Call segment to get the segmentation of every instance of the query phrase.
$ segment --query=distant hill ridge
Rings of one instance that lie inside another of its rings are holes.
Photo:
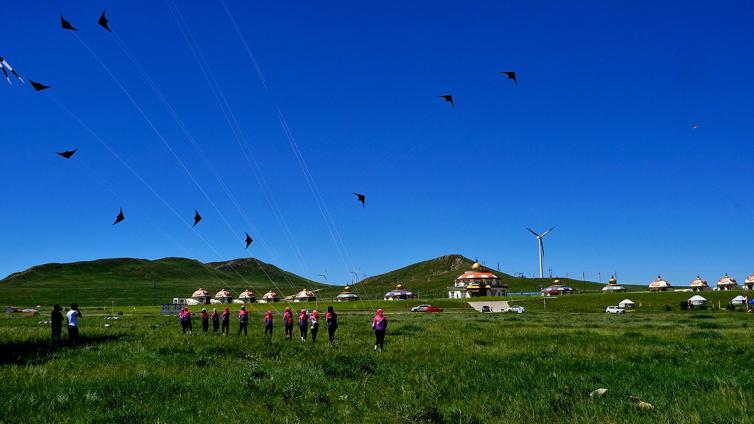
[[[283,295],[293,294],[304,288],[317,290],[320,299],[331,299],[343,288],[313,281],[254,258],[242,258],[219,262],[203,263],[193,259],[170,257],[154,260],[127,258],[102,259],[69,263],[51,263],[37,266],[12,274],[0,281],[0,304],[46,304],[75,302],[93,304],[149,305],[169,302],[175,297],[189,297],[197,287],[203,287],[213,293],[222,288],[228,289],[235,295],[246,289],[251,289],[260,295],[269,290],[279,291]],[[461,273],[470,269],[474,261],[459,254],[451,254],[405,266],[389,272],[367,278],[355,284],[352,290],[363,297],[379,300],[399,282],[409,289],[416,291],[421,298],[442,298],[447,296],[447,289]],[[508,284],[510,292],[533,292],[552,284],[554,279],[522,278],[486,268]],[[561,282],[572,286],[578,290],[599,290],[603,284],[560,278]]]

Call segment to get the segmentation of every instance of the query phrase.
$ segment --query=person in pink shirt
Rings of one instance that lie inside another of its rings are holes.
[[[186,334],[191,334],[192,330],[192,326],[191,319],[192,313],[190,312],[188,307],[184,307],[184,308],[179,315],[179,320],[181,324],[183,333]]]
[[[312,341],[315,342],[317,337],[319,325],[318,315],[318,311],[317,310],[313,310],[310,319],[311,331]]]
[[[244,336],[247,336],[247,331],[249,318],[248,313],[245,307],[246,306],[242,306],[240,311],[239,312],[239,327],[238,334],[239,336],[243,330]]]
[[[376,351],[382,352],[386,332],[388,324],[387,318],[383,314],[383,309],[378,309],[375,316],[372,321],[372,326],[375,333],[376,340],[374,348],[375,352]]]
[[[286,307],[283,316],[284,323],[285,329],[285,335],[289,342],[292,338],[293,324],[293,319],[292,314],[291,307]]]
[[[267,310],[265,315],[264,318],[264,333],[266,337],[272,338],[273,330],[273,318],[272,314],[270,310]]]
[[[302,309],[300,314],[299,317],[299,324],[301,340],[303,342],[307,341],[306,340],[308,329],[308,318],[307,313],[305,309]]]

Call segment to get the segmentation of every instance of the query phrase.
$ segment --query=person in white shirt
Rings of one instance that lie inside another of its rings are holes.
[[[83,317],[80,311],[77,303],[72,303],[70,306],[70,310],[66,313],[68,324],[67,326],[68,330],[69,340],[72,345],[77,345],[79,342],[79,337],[78,318]]]

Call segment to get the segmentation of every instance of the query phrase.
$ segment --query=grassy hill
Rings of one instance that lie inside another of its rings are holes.
[[[355,291],[361,295],[367,294],[371,297],[380,298],[387,292],[393,289],[399,280],[407,289],[414,291],[424,298],[438,298],[447,297],[447,287],[451,286],[456,278],[465,271],[470,270],[474,261],[458,254],[451,254],[410,265],[387,273],[367,278],[356,285]],[[500,277],[504,283],[508,284],[510,292],[527,292],[538,291],[542,288],[552,284],[553,278],[534,278],[514,277],[508,274],[493,270],[488,270]],[[605,285],[600,283],[563,278],[559,278],[562,284],[568,285],[579,291],[598,291]]]
[[[222,288],[229,289],[235,295],[248,288],[260,294],[277,287],[285,295],[292,294],[304,288],[321,289],[320,295],[329,296],[337,292],[338,288],[321,284],[304,278],[253,258],[210,263],[205,264],[195,260],[182,258],[167,258],[156,260],[121,258],[69,263],[56,263],[36,266],[22,272],[15,273],[0,281],[0,305],[66,304],[75,301],[82,304],[109,305],[112,300],[119,305],[146,305],[170,302],[173,297],[189,297],[196,288],[203,287],[213,294]]]

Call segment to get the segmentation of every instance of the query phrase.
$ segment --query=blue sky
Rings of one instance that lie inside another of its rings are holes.
[[[352,268],[367,276],[447,253],[461,253],[513,274],[537,272],[536,240],[524,229],[557,227],[546,240],[545,267],[560,275],[608,278],[615,271],[623,282],[646,283],[660,273],[675,284],[688,284],[698,273],[714,282],[726,271],[741,281],[754,270],[751,160],[754,108],[752,6],[749,2],[491,2],[253,2],[225,0],[259,64],[269,89],[265,89],[219,0],[178,3],[189,32],[208,62],[266,182],[267,198],[165,1],[5,2],[3,9],[1,54],[24,76],[54,86],[43,93],[0,81],[0,138],[5,154],[0,157],[0,275],[38,264],[102,258],[187,256],[209,262],[245,256],[241,239],[247,230],[257,239],[249,254],[310,278],[327,270],[330,283],[348,282]],[[111,27],[155,82],[206,156],[205,162],[114,39],[95,24],[103,8],[107,8]],[[276,113],[281,108],[351,261],[339,253]],[[153,131],[96,59],[107,65],[155,126]],[[137,177],[60,107],[81,119],[136,173]],[[79,29],[78,37],[59,28],[60,12]],[[205,217],[194,232],[190,227],[194,207]],[[436,97],[450,92],[457,100],[453,109]],[[81,148],[70,162],[53,152]],[[126,211],[126,222],[110,226],[120,206]],[[517,71],[518,88],[497,72]],[[367,193],[367,207],[362,210],[352,193]],[[156,133],[162,136],[190,172],[186,173]],[[157,198],[138,178],[148,183],[165,202]],[[225,195],[218,175],[232,193]]]

